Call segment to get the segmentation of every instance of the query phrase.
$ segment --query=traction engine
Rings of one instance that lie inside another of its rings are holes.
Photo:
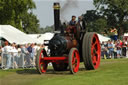
[[[60,7],[59,3],[54,3],[54,17],[55,33],[54,37],[51,39],[47,45],[49,50],[50,50],[50,53],[48,55],[45,49],[40,49],[37,54],[36,59],[36,65],[37,71],[41,74],[46,72],[47,71],[48,63],[52,63],[53,69],[56,71],[64,71],[71,70],[69,71],[73,74],[79,71],[80,62],[84,62],[84,65],[87,70],[91,70],[96,69],[99,67],[100,63],[100,52],[101,52],[99,39],[96,33],[94,32],[86,32],[84,21],[82,21],[82,28],[80,24],[78,24],[74,26],[67,26],[65,29],[64,26],[60,25]],[[65,30],[62,30],[63,29]]]

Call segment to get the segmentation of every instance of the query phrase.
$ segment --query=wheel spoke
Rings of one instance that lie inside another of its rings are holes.
[[[73,64],[75,64],[75,58],[73,56],[72,63]]]
[[[97,60],[96,56],[93,56],[92,61],[93,59],[93,64],[96,65],[97,61]]]
[[[92,45],[92,46],[94,49],[96,44],[97,46],[97,42],[94,42]]]

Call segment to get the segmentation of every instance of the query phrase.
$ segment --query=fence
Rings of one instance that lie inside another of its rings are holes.
[[[32,55],[30,53],[26,54],[22,53],[18,53],[15,52],[11,53],[1,53],[1,68],[7,68],[8,67],[13,69],[16,68],[21,68],[34,67],[35,65],[35,57],[32,58],[30,55]]]

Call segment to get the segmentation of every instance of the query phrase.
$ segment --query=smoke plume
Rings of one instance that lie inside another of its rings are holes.
[[[60,9],[61,14],[61,18],[62,22],[67,21],[64,16],[71,10],[77,8],[78,8],[78,0],[66,0],[63,2],[64,4],[65,5],[61,6],[61,11]]]

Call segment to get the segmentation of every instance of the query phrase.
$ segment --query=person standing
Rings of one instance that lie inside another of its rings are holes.
[[[120,40],[118,40],[116,45],[117,49],[117,58],[120,58],[122,52],[121,51],[121,45],[122,45]]]
[[[30,66],[30,56],[28,50],[27,51],[28,45],[26,43],[23,47],[21,44],[21,52],[22,56],[26,62],[24,63],[23,62],[23,67],[24,65],[25,64],[26,67]]]
[[[109,57],[110,58],[114,58],[113,52],[114,50],[113,46],[112,41],[109,40],[108,43]]]
[[[71,21],[69,23],[70,26],[75,26],[77,24],[76,21],[76,16],[73,15]]]
[[[117,46],[117,41],[114,41],[113,45],[114,51],[114,58],[117,58],[117,49],[116,44]]]
[[[127,42],[126,44],[125,39],[122,43],[122,56],[125,57],[126,57],[126,52]]]
[[[18,50],[16,48],[16,43],[13,43],[12,46],[12,57],[14,65],[14,68],[18,68],[18,61],[19,59],[18,54]]]
[[[31,48],[32,50],[30,54],[31,65],[34,66],[35,64],[34,60],[35,58],[35,53],[36,49],[33,47],[36,45],[32,44],[31,43]]]
[[[6,57],[7,61],[6,62],[6,66],[4,70],[6,70],[10,68],[11,66],[11,56],[12,58],[11,52],[12,48],[9,44],[8,41],[5,41],[4,43],[5,45],[2,50],[3,56],[4,57]]]
[[[84,19],[83,20],[83,16],[79,16],[78,19],[78,25],[80,26],[81,30],[86,30],[86,23]]]
[[[108,41],[107,41],[105,42],[104,43],[104,59],[107,59],[105,58],[109,59],[109,55],[108,48]]]
[[[107,59],[104,57],[106,53],[105,52],[105,45],[103,41],[101,44],[101,56],[103,59]]]

